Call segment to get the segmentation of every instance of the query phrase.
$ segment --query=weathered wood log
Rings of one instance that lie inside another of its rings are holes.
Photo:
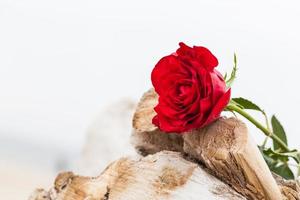
[[[158,152],[164,150],[183,152],[183,139],[181,135],[170,133],[171,134],[166,134],[162,132],[156,127],[151,123],[152,119],[155,115],[153,108],[157,103],[157,94],[153,91],[155,90],[151,90],[143,95],[139,103],[133,117],[133,131],[131,140],[133,145],[134,145],[138,152],[145,155]]]
[[[249,199],[269,199],[273,200],[288,199],[300,199],[299,186],[295,187],[283,186],[282,182],[276,182],[257,147],[249,135],[245,124],[235,118],[225,119],[222,118],[202,129],[192,131],[183,135],[163,133],[152,125],[151,121],[155,113],[153,109],[157,102],[157,96],[154,90],[149,90],[142,98],[136,110],[133,120],[133,129],[132,140],[134,145],[138,151],[145,155],[165,150],[173,150],[185,153],[194,159],[202,163],[209,169],[211,173],[231,186],[241,194]]]
[[[300,200],[299,185],[296,181],[287,181],[276,175],[272,175],[253,141],[248,134],[245,124],[234,118],[226,119],[222,118],[202,129],[192,131],[184,135],[163,133],[150,123],[155,113],[153,109],[157,102],[157,94],[151,90],[144,95],[139,104],[134,115],[133,124],[132,142],[139,153],[146,157],[134,158],[130,157],[119,159],[110,165],[97,177],[86,177],[75,175],[71,172],[60,173],[55,180],[54,185],[50,190],[38,189],[33,193],[29,200],[141,200],[162,200],[166,199],[179,200],[207,199],[211,200],[228,199],[234,200],[241,199],[276,199]],[[109,131],[106,126],[105,132]]]
[[[78,176],[70,172],[66,172],[59,174],[55,181],[54,188],[47,191],[40,189],[36,190],[29,200],[164,200],[168,199],[177,200],[197,200],[201,199],[218,200],[245,200],[246,198],[236,192],[230,187],[207,172],[195,163],[184,159],[180,153],[176,152],[163,151],[143,158],[134,159],[130,158],[123,158],[109,165],[105,171],[99,176],[94,178]]]
[[[291,200],[296,200],[300,199],[300,188],[299,179],[295,180],[286,180],[282,178],[282,177],[278,175],[273,173],[273,177],[274,177],[277,183],[280,187],[282,193],[286,199]]]

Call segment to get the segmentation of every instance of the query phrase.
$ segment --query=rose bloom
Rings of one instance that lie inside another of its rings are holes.
[[[186,132],[192,129],[200,128],[214,121],[219,118],[221,113],[228,103],[230,99],[230,89],[227,89],[223,77],[215,68],[218,64],[218,60],[207,48],[198,46],[190,47],[180,42],[180,48],[174,53],[163,58],[157,63],[152,72],[151,77],[154,88],[159,97],[157,106],[154,109],[157,114],[151,122],[165,132],[174,132],[179,133]]]

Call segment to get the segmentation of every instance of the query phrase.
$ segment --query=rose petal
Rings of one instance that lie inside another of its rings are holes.
[[[199,46],[194,46],[193,48],[197,53],[197,55],[200,61],[206,69],[211,71],[212,70],[218,65],[218,61],[217,59],[207,48]]]
[[[217,74],[217,70],[214,70],[214,72],[210,73],[212,88],[212,98],[213,104],[215,104],[225,92],[226,88],[226,85],[224,80]]]
[[[170,55],[169,56],[163,57],[156,65],[153,70],[151,74],[151,77],[152,83],[157,93],[159,94],[163,93],[164,88],[166,85],[164,84],[164,80],[166,80],[166,78],[173,78],[171,77],[175,75],[173,74],[183,73],[184,75],[184,72],[181,66],[179,61],[178,61],[176,56]]]
[[[208,124],[214,121],[220,117],[220,114],[228,104],[230,100],[231,92],[231,87],[219,100],[215,106],[213,108],[206,121],[203,125],[203,126]]]

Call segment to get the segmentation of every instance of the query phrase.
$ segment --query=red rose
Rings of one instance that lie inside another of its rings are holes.
[[[168,132],[174,132],[181,133],[196,128],[200,128],[210,123],[219,118],[221,113],[228,103],[230,99],[230,89],[227,89],[223,76],[214,68],[219,64],[217,59],[206,47],[195,46],[192,48],[180,42],[180,48],[173,54],[162,58],[156,65],[153,70],[151,75],[152,83],[159,97],[158,105],[154,109],[157,114],[151,122],[163,131]]]

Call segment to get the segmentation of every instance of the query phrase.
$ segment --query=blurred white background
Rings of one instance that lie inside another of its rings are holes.
[[[162,1],[114,0],[110,1],[96,0],[79,1],[75,0],[0,0],[0,196],[9,200],[26,198],[35,186],[49,187],[57,170],[74,169],[74,162],[80,155],[88,128],[99,111],[109,104],[125,97],[137,100],[151,85],[150,74],[153,67],[160,58],[176,50],[181,40],[189,45],[202,45],[208,47],[219,59],[219,70],[223,73],[232,69],[233,53],[237,53],[239,66],[238,77],[233,88],[233,96],[248,97],[263,107],[269,114],[276,113],[287,131],[290,145],[295,148],[300,148],[299,131],[300,94],[299,90],[300,56],[300,1],[285,0],[253,1],[228,0],[182,1],[168,0]],[[250,127],[255,138],[260,142],[262,133]]]

